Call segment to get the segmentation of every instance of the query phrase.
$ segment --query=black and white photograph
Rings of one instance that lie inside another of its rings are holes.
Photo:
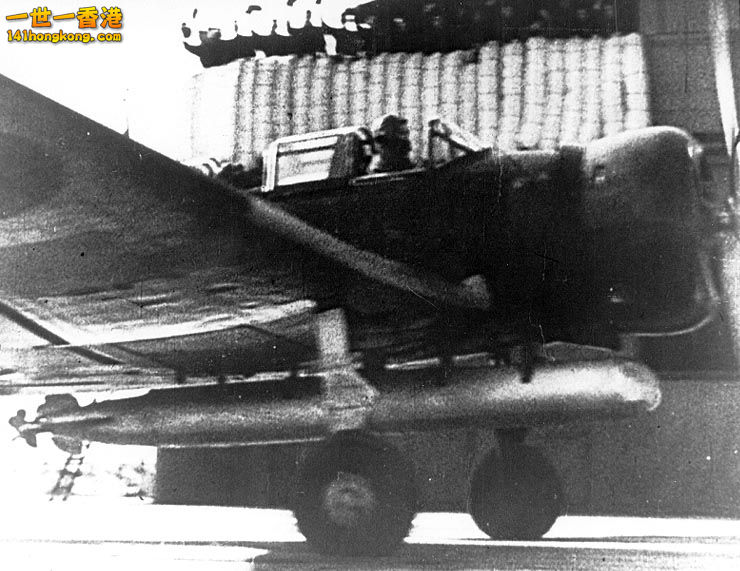
[[[133,0],[103,3],[3,1],[0,38],[0,530],[1,568],[29,571],[322,569],[735,570],[740,568],[740,4],[737,0]]]

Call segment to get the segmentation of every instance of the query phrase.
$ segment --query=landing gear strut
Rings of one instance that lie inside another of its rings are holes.
[[[471,480],[468,509],[478,527],[493,539],[510,540],[539,538],[547,532],[560,514],[564,503],[561,485],[554,467],[538,450],[522,444],[518,439],[504,439],[501,446],[490,451],[475,469]]]
[[[330,437],[307,455],[298,470],[294,511],[299,529],[314,548],[321,552],[346,555],[376,555],[394,551],[407,535],[415,512],[415,491],[413,471],[410,465],[397,449],[381,438],[363,431],[343,431]]]

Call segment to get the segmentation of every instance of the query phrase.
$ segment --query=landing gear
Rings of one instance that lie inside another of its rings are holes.
[[[562,488],[554,468],[548,460],[537,450],[517,442],[508,442],[488,453],[474,471],[471,481],[468,509],[478,527],[492,538],[506,540],[539,538],[547,532],[560,514],[563,506]]]
[[[718,255],[719,261],[718,275],[721,291],[721,304],[720,308],[722,318],[728,322],[730,333],[730,338],[735,358],[735,368],[740,367],[740,283],[738,279],[738,273],[740,266],[740,231],[737,227],[739,222],[733,221],[733,232],[728,232],[723,236]],[[732,216],[738,216],[734,212]]]
[[[408,533],[415,510],[415,488],[412,468],[400,452],[381,438],[362,431],[347,431],[335,434],[322,443],[307,456],[298,470],[294,511],[299,529],[316,550],[326,553],[349,555],[374,555],[387,553],[397,548]]]

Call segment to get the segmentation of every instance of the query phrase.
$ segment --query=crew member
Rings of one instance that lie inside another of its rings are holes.
[[[373,126],[373,135],[377,153],[373,158],[369,171],[374,173],[398,171],[412,169],[413,165],[410,159],[411,145],[407,120],[392,114],[388,114],[377,120]]]

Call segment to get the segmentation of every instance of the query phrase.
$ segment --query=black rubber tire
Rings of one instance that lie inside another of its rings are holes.
[[[471,479],[468,509],[478,527],[493,539],[510,540],[528,540],[540,538],[550,529],[563,509],[563,496],[561,483],[554,468],[547,458],[536,449],[518,444],[512,444],[503,448],[503,452],[496,449],[488,453],[476,468]]]
[[[334,435],[309,452],[301,462],[297,471],[294,510],[299,529],[313,548],[322,553],[342,555],[379,555],[394,551],[408,534],[416,509],[415,485],[412,467],[401,453],[386,441],[370,433],[350,431]]]

